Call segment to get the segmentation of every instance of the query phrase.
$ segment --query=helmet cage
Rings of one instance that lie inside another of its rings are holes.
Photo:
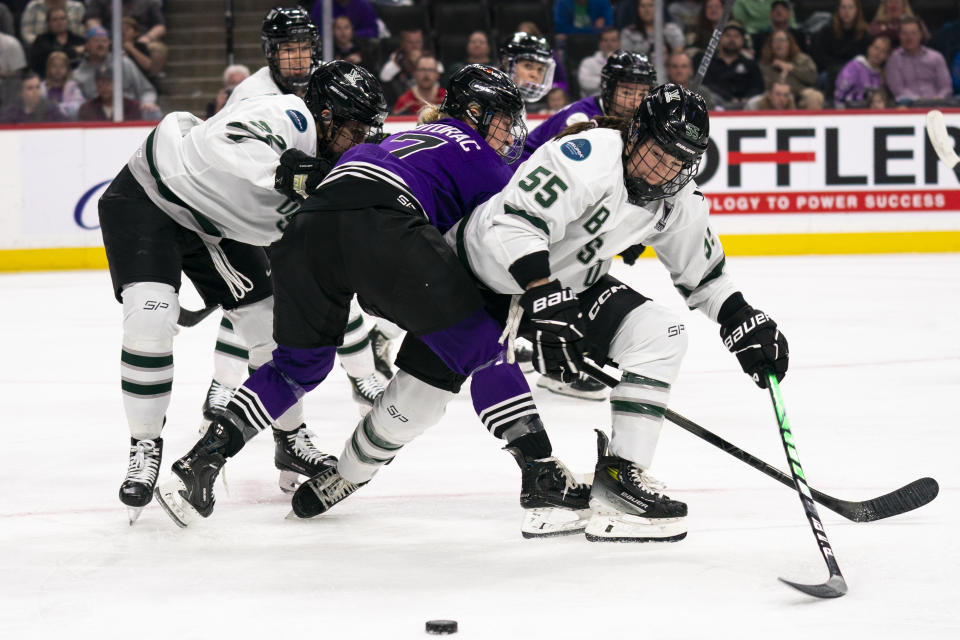
[[[317,29],[306,12],[298,8],[296,9],[273,9],[265,18],[261,34],[262,47],[273,80],[286,93],[303,93],[307,88],[312,72],[318,68],[321,62],[321,44]],[[279,45],[288,42],[309,42],[311,52],[311,64],[303,76],[284,77],[280,65],[284,58]]]
[[[649,91],[658,84],[656,71],[646,55],[617,50],[609,56],[601,72],[601,89],[600,93],[601,107],[605,115],[614,115],[618,113],[627,113],[619,117],[628,117],[633,114],[636,106],[627,110],[619,109],[622,105],[617,104],[616,97],[617,89],[621,83],[633,83],[647,86]]]

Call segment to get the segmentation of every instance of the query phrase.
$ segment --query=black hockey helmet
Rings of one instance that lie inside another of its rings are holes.
[[[524,102],[517,87],[507,74],[491,66],[482,64],[469,64],[453,74],[447,84],[445,97],[439,111],[459,120],[472,122],[481,136],[489,140],[491,134],[511,143],[496,150],[508,164],[515,162],[521,155],[527,135]],[[510,131],[499,132],[492,129],[494,118],[498,113],[510,118]]]
[[[615,98],[616,90],[620,82],[633,83],[653,88],[657,83],[656,71],[646,55],[626,51],[619,49],[609,56],[601,71],[601,82],[600,89],[601,107],[605,115],[617,115],[621,117],[629,117],[636,110],[636,103],[627,110],[623,109],[626,105],[615,105]]]
[[[644,99],[631,121],[625,149],[625,180],[630,203],[641,204],[675,195],[696,175],[702,155],[707,149],[709,138],[709,116],[703,97],[676,84],[669,83],[657,87]],[[664,161],[649,157],[646,162],[637,148],[647,139],[682,163],[678,170],[672,177]],[[655,184],[636,176],[642,164],[655,167],[646,177],[654,177]]]
[[[381,130],[388,111],[381,83],[366,69],[345,61],[331,61],[320,66],[310,77],[304,101],[317,123],[320,135],[318,155],[323,156],[346,122],[355,121],[370,128],[365,134],[377,134]]]
[[[277,7],[270,10],[264,19],[261,32],[262,48],[270,69],[271,76],[278,86],[286,93],[302,93],[306,88],[309,81],[311,72],[315,70],[321,61],[321,46],[317,28],[313,23],[309,14],[302,7]],[[280,44],[286,42],[309,42],[311,49],[311,68],[301,75],[292,77],[283,77],[280,68]]]
[[[517,85],[523,99],[528,102],[535,102],[543,98],[552,87],[555,65],[550,46],[546,39],[523,32],[518,32],[513,34],[507,42],[500,48],[501,67]],[[517,78],[517,64],[523,60],[544,65],[543,77],[539,80]]]

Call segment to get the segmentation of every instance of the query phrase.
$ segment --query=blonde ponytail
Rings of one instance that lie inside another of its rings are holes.
[[[428,104],[421,109],[418,115],[418,119],[417,124],[420,125],[432,123],[444,118],[450,117],[448,114],[442,113],[437,105]]]

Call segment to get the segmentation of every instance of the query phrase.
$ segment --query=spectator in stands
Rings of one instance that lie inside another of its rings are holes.
[[[682,51],[680,52],[675,52],[668,57],[666,68],[669,82],[677,84],[685,88],[689,89],[689,83],[694,75],[694,71],[692,59],[688,53]],[[716,106],[716,99],[711,91],[706,86],[701,86],[695,91],[702,96],[708,109],[713,110]]]
[[[223,86],[220,90],[215,98],[207,106],[206,117],[209,118],[216,114],[223,108],[230,96],[234,88],[251,75],[247,65],[237,64],[226,66],[223,75]]]
[[[121,31],[122,35],[122,43],[124,54],[134,62],[143,74],[152,79],[152,61],[150,49],[139,37],[141,30],[139,23],[132,17],[123,17]]]
[[[446,72],[448,78],[464,67],[470,64],[484,64],[496,66],[496,63],[493,58],[491,45],[488,35],[483,31],[474,31],[469,37],[466,46],[466,60],[452,64]]]
[[[679,25],[685,34],[694,30],[697,16],[703,4],[702,0],[671,0],[667,5],[666,10],[670,20]]]
[[[916,17],[910,5],[909,0],[883,0],[869,26],[871,35],[888,34],[895,49],[899,44],[900,20],[904,17]],[[920,24],[924,42],[931,38],[927,28],[921,19]]]
[[[943,55],[950,71],[955,93],[960,98],[960,19],[944,24],[937,32],[932,45],[936,49]],[[958,14],[960,14],[960,3],[958,3]]]
[[[830,22],[813,35],[810,52],[821,75],[821,85],[826,87],[828,95],[833,95],[837,76],[846,64],[857,56],[865,54],[870,41],[869,26],[864,17],[861,0],[839,0]]]
[[[65,53],[72,66],[76,66],[79,62],[84,49],[85,40],[68,29],[67,15],[64,8],[52,8],[47,11],[47,30],[36,37],[30,49],[30,67],[36,74],[44,74],[46,70],[47,59],[52,52],[61,52]]]
[[[555,0],[553,13],[554,21],[554,31],[558,34],[591,33],[597,33],[604,28],[613,25],[613,10],[610,0]]]
[[[906,16],[901,19],[899,37],[901,46],[894,50],[889,59],[885,68],[887,84],[898,104],[908,104],[916,100],[945,100],[952,96],[952,81],[943,56],[938,51],[922,46],[923,36],[922,23],[918,18]]]
[[[76,119],[78,110],[84,100],[78,84],[72,78],[68,58],[64,52],[54,50],[47,59],[45,70],[45,77],[41,85],[42,93],[52,104],[56,105],[64,117],[71,120]]]
[[[745,55],[744,50],[746,32],[742,24],[735,20],[730,20],[726,24],[721,35],[717,50],[705,76],[704,85],[713,92],[719,106],[729,109],[741,109],[747,100],[764,92],[764,81],[763,76],[756,62]],[[702,53],[695,58],[694,67],[698,67]]]
[[[808,52],[807,37],[800,29],[796,29],[792,6],[788,0],[773,0],[769,12],[769,24],[764,28],[752,35],[752,49],[757,54],[763,50],[764,43],[775,30],[784,30],[790,33],[802,51]]]
[[[742,24],[746,32],[752,35],[757,33],[768,27],[770,23],[769,18],[770,10],[773,0],[735,0],[731,13],[731,17]]]
[[[723,0],[706,0],[701,7],[696,17],[693,31],[687,37],[689,53],[694,55],[705,50],[722,15],[723,9]]]
[[[553,115],[571,103],[569,97],[565,90],[559,87],[554,87],[546,94],[544,107],[536,113],[543,115]]]
[[[0,32],[0,107],[8,106],[16,100],[21,88],[22,71],[27,67],[23,48],[18,40],[14,37]]]
[[[112,56],[109,51],[110,43],[106,30],[102,27],[95,27],[88,30],[84,56],[74,73],[74,78],[78,83],[85,98],[90,99],[97,97],[99,93],[96,77],[96,70],[104,64],[112,66]],[[123,77],[123,93],[126,98],[136,101],[147,119],[157,119],[162,115],[156,104],[157,94],[152,85],[128,57],[122,55]]]
[[[765,86],[768,90],[775,80],[787,82],[790,86],[799,109],[818,110],[823,108],[824,95],[815,88],[817,80],[817,68],[811,57],[802,52],[791,34],[785,30],[775,30],[766,41],[760,55],[759,66],[763,76]]]
[[[33,123],[57,121],[64,119],[57,107],[45,98],[41,89],[41,82],[38,74],[28,70],[23,75],[21,82],[21,88],[18,99],[12,104],[3,109],[0,121],[7,123]]]
[[[355,36],[359,38],[379,38],[379,30],[376,13],[372,4],[367,0],[333,0],[332,15],[335,19],[341,16],[349,17]],[[322,21],[323,2],[331,0],[317,0],[313,6],[311,17],[314,23],[322,32]],[[422,49],[422,45],[416,48]]]
[[[775,80],[763,95],[759,99],[750,102],[747,108],[754,110],[774,110],[778,111],[789,110],[796,110],[796,106],[790,85],[782,80]]]
[[[636,17],[633,23],[626,26],[621,30],[620,36],[622,48],[627,51],[646,54],[652,61],[654,54],[654,23],[655,9],[654,0],[638,0]],[[667,54],[676,51],[682,50],[686,41],[683,32],[679,26],[671,22],[664,22],[663,31]]]
[[[891,52],[890,37],[882,34],[874,37],[868,47],[866,55],[857,55],[845,65],[836,78],[834,94],[834,100],[837,105],[844,104],[851,106],[866,100],[868,92],[884,86],[884,66]]]
[[[433,54],[423,53],[417,60],[414,73],[415,83],[411,89],[399,97],[394,106],[392,113],[396,115],[417,115],[423,106],[432,105],[439,105],[444,99],[446,92],[439,84],[440,73],[438,67],[438,60]]]
[[[896,106],[891,95],[886,87],[881,86],[876,88],[868,90],[866,99],[867,103],[867,108],[872,109],[889,109]]]
[[[5,4],[0,3],[0,33],[4,33],[8,35],[15,35],[14,30],[14,22],[13,15],[9,7]]]
[[[597,95],[600,91],[601,75],[602,69],[610,55],[620,47],[619,31],[614,27],[607,27],[601,31],[599,39],[599,50],[592,55],[582,60],[578,70],[578,81],[582,97]]]
[[[362,53],[360,48],[354,40],[354,32],[352,24],[349,17],[345,15],[341,15],[334,19],[333,28],[334,44],[333,48],[334,52],[334,59],[346,61],[356,65],[361,65],[362,61]]]
[[[37,37],[48,29],[48,10],[56,8],[66,10],[68,30],[82,38],[85,32],[84,21],[85,8],[83,2],[71,0],[32,0],[25,6],[21,19],[21,36],[26,46],[31,46]]]
[[[96,97],[87,101],[81,105],[78,114],[78,121],[113,121],[113,103],[114,85],[112,68],[108,65],[103,65],[95,70],[97,93]],[[144,119],[137,101],[123,97],[123,121],[135,121]]]
[[[136,39],[148,48],[151,60],[149,76],[156,77],[160,75],[165,65],[167,56],[167,47],[162,41],[166,34],[166,30],[162,7],[160,0],[121,0],[122,17],[133,17],[142,31]],[[87,0],[87,11],[84,18],[87,28],[102,27],[109,29],[112,22],[112,0]]]
[[[410,89],[415,83],[414,77],[417,60],[420,56],[424,46],[423,32],[419,29],[401,31],[400,41],[398,49],[392,53],[380,71],[380,78],[388,104],[396,101],[398,97]]]

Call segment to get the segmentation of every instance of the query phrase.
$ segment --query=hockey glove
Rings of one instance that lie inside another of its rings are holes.
[[[620,253],[623,262],[629,266],[633,266],[641,254],[642,255],[647,247],[642,244],[637,244],[629,247]]]
[[[778,328],[774,320],[765,313],[747,304],[741,307],[724,319],[720,329],[720,335],[729,351],[735,354],[744,372],[748,374],[760,388],[766,388],[766,375],[768,371],[775,372],[778,382],[782,380],[787,370],[789,353],[787,340]]]
[[[280,163],[275,174],[275,190],[292,199],[298,201],[304,200],[311,195],[333,167],[334,163],[325,159],[312,156],[294,148],[286,150],[280,157]]]
[[[571,382],[578,377],[582,363],[583,341],[585,333],[585,326],[576,294],[555,280],[528,290],[520,297],[520,304],[529,320],[533,335],[533,366],[539,373],[560,375],[562,382]]]

